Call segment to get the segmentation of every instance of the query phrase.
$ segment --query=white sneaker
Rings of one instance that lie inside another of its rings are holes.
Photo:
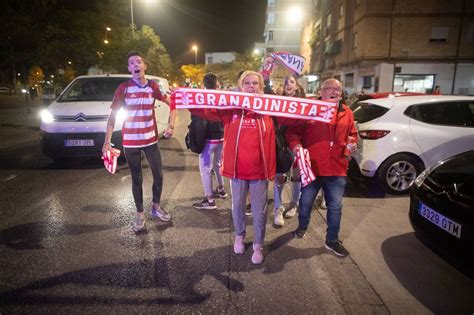
[[[264,257],[263,252],[263,248],[261,244],[253,244],[253,252],[251,260],[253,264],[261,264],[263,261]]]
[[[296,215],[298,206],[296,205],[292,206],[289,210],[288,209],[284,215],[285,218],[290,218],[295,216]]]
[[[235,236],[234,247],[234,253],[237,254],[243,254],[245,251],[245,247],[244,240],[245,236],[237,236],[239,235]]]
[[[135,219],[132,224],[132,230],[137,233],[143,231],[147,230],[146,229],[145,221],[146,221],[144,216],[139,216],[138,213]]]
[[[280,207],[274,209],[274,225],[280,227],[284,225],[283,211],[284,213],[285,209],[282,207]]]
[[[319,204],[319,208],[323,209],[327,209],[326,203],[324,197],[321,201],[320,206]]]

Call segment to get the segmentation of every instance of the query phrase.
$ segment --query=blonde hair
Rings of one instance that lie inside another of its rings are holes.
[[[259,73],[251,70],[247,70],[243,72],[238,81],[238,84],[241,90],[243,89],[243,82],[246,77],[250,75],[252,75],[257,76],[260,90],[263,94],[264,86],[264,81],[263,76]]]

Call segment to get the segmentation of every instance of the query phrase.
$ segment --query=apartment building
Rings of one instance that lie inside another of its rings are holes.
[[[288,52],[298,54],[300,53],[301,35],[302,28],[306,23],[305,21],[311,18],[311,0],[267,0],[266,19],[264,30],[264,42],[255,43],[255,48],[259,51],[266,55],[273,52]],[[284,75],[288,74],[281,68],[275,70],[272,76],[273,80],[280,81]]]
[[[205,63],[206,65],[220,63],[225,63],[232,62],[234,61],[236,57],[234,52],[209,52],[205,53]]]
[[[303,26],[301,38],[301,53],[307,60],[305,74],[317,76],[319,85],[325,79],[334,77],[342,81],[348,93],[391,91],[405,91],[429,93],[436,85],[440,86],[443,94],[453,94],[474,95],[474,1],[464,0],[313,0],[311,4],[311,19]]]

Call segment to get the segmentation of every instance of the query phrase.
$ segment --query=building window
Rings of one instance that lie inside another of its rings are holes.
[[[274,48],[272,47],[267,47],[266,50],[267,53],[273,53],[274,52]]]
[[[354,33],[353,34],[353,46],[352,44],[353,49],[357,48],[358,42],[358,33],[356,32]]]
[[[207,64],[213,64],[213,57],[211,56],[210,55],[207,59]]]
[[[426,93],[430,93],[434,85],[434,81],[435,75],[413,74],[394,74],[394,85],[393,92],[411,92]]]
[[[447,42],[449,27],[432,27],[431,30],[430,42],[439,42],[443,43]]]
[[[273,41],[273,31],[271,30],[272,31],[268,31],[268,41]]]
[[[342,4],[340,4],[339,11],[339,15],[341,18],[344,14],[344,5]]]
[[[353,73],[349,73],[345,75],[345,82],[344,86],[347,88],[353,88],[354,82],[354,75]]]
[[[275,14],[273,13],[268,13],[267,18],[267,24],[273,25],[275,22]]]
[[[332,14],[328,14],[327,19],[327,25],[326,23],[327,28],[330,28],[332,20]]]
[[[275,4],[275,0],[268,0],[268,6],[274,6]]]
[[[372,82],[373,76],[364,76],[363,79],[363,88],[366,89],[370,89],[372,86]]]

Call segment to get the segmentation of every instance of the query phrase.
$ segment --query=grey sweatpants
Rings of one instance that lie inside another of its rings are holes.
[[[244,236],[246,233],[246,225],[245,223],[246,217],[245,213],[247,193],[250,193],[254,234],[254,244],[258,244],[263,245],[265,236],[266,220],[266,213],[268,198],[268,180],[249,180],[231,179],[230,182],[232,198],[232,215],[234,224],[235,234],[239,236]]]

